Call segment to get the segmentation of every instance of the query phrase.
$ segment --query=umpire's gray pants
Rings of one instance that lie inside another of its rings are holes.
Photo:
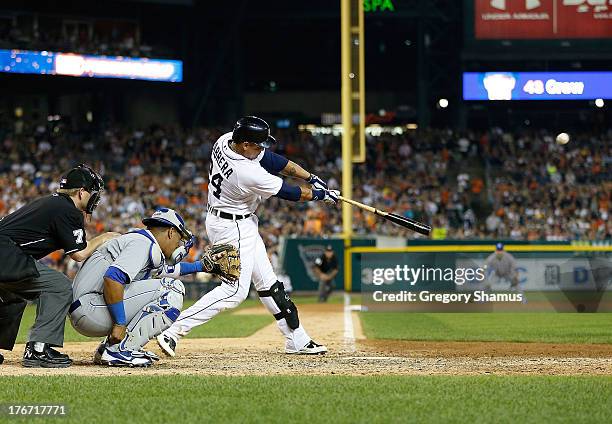
[[[40,276],[32,279],[18,282],[0,283],[0,338],[3,342],[0,348],[7,349],[12,349],[25,305],[25,300],[37,301],[36,321],[29,332],[28,341],[45,343],[55,346],[63,347],[64,337],[64,328],[67,313],[72,300],[72,282],[62,273],[52,269],[36,260],[36,266]],[[14,311],[6,314],[1,313],[6,309]]]
[[[108,335],[113,326],[113,322],[102,293],[85,293],[71,305],[70,320],[73,326],[80,334],[91,337],[100,337]],[[125,287],[124,296],[124,305],[126,316],[126,321],[129,323],[142,311],[145,306],[158,301],[162,293],[162,285],[160,279],[150,279],[148,280],[140,280],[134,281]]]

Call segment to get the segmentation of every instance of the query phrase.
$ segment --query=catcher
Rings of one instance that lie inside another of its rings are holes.
[[[240,263],[238,252],[232,245],[218,245],[206,250],[200,260],[192,263],[182,261],[187,255],[195,240],[181,216],[172,209],[163,208],[142,221],[146,228],[125,234],[101,245],[78,272],[73,283],[73,301],[69,310],[70,321],[75,329],[81,334],[92,337],[106,337],[94,354],[94,363],[115,366],[146,367],[159,358],[155,354],[142,350],[148,341],[169,328],[179,315],[182,307],[185,290],[182,282],[177,277],[198,272],[216,273],[225,281],[233,282],[239,277]]]

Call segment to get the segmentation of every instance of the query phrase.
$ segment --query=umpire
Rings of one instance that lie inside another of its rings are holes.
[[[72,283],[65,275],[44,265],[39,259],[60,248],[74,260],[80,262],[86,260],[97,247],[107,240],[114,237],[116,233],[106,233],[86,242],[83,213],[91,214],[99,203],[104,186],[102,178],[90,168],[84,165],[80,165],[68,172],[62,179],[57,193],[37,199],[0,220],[0,349],[13,350],[23,313],[28,300],[38,300],[35,322],[30,331],[23,358],[23,367],[65,368],[73,362],[66,354],[62,354],[51,347],[63,345],[65,320],[72,298]],[[0,354],[0,363],[4,360]]]
[[[334,284],[334,280],[339,271],[337,258],[331,245],[328,245],[322,255],[315,260],[315,265],[319,280],[319,302],[322,303],[327,301],[333,290]]]

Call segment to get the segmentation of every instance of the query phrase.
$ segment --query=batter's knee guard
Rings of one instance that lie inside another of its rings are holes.
[[[299,320],[297,308],[290,298],[288,294],[285,293],[283,282],[277,281],[267,290],[257,292],[262,302],[266,307],[274,316],[277,321],[285,318],[290,329],[294,330],[299,327]]]
[[[182,307],[185,290],[183,283],[179,280],[171,278],[162,278],[158,299],[143,307],[142,311],[128,324],[127,330],[127,334],[124,345],[126,350],[137,350],[143,347],[151,339],[157,336],[167,329],[175,322],[179,315]]]

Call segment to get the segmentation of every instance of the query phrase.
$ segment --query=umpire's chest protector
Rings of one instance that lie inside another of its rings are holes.
[[[7,236],[0,235],[0,282],[16,282],[28,279],[39,277],[39,273],[36,267],[35,261],[33,257],[24,253],[22,249]]]

